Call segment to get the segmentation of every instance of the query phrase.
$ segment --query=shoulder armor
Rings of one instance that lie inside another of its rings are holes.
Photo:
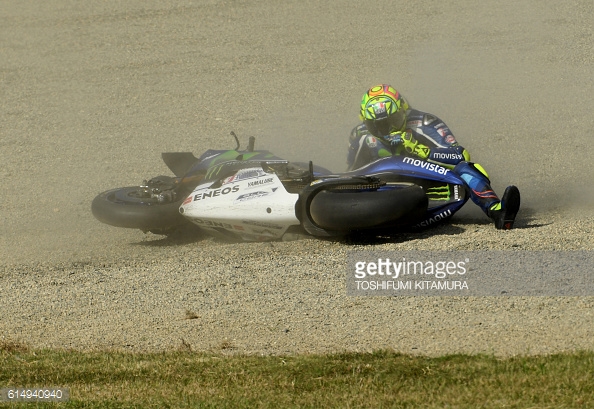
[[[424,126],[428,126],[437,120],[437,117],[431,114],[426,113],[426,114],[423,115],[423,124]]]

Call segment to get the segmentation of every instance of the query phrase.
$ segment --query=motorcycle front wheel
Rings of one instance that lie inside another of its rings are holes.
[[[104,223],[115,227],[134,228],[146,231],[166,231],[190,222],[179,213],[179,208],[185,198],[167,203],[160,203],[156,198],[144,197],[141,188],[137,187],[127,187],[109,190],[96,196],[91,205],[92,212],[95,218]]]

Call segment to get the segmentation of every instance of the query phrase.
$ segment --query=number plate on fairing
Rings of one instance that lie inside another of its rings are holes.
[[[180,208],[180,213],[202,228],[217,231],[225,230],[233,233],[246,240],[257,240],[276,239],[280,238],[290,226],[300,224],[295,214],[295,203],[300,195],[288,193],[276,174],[266,173],[260,168],[241,169],[233,175],[222,180],[199,185],[183,203]]]

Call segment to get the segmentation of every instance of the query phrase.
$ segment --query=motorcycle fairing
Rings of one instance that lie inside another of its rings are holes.
[[[450,170],[433,163],[414,158],[402,156],[394,156],[379,159],[349,173],[355,175],[374,175],[387,182],[410,182],[418,184],[424,188],[429,200],[426,216],[412,227],[423,228],[448,218],[460,209],[467,201],[469,197],[465,183],[461,178]]]
[[[180,213],[200,227],[213,232],[231,234],[245,240],[255,240],[259,241],[280,239],[290,226],[301,224],[295,214],[295,204],[300,195],[287,192],[278,176],[273,173],[267,173],[260,167],[251,167],[238,170],[234,173],[219,179],[207,181],[197,186],[180,207]]]
[[[410,157],[402,156],[393,156],[379,159],[353,171],[348,172],[342,175],[376,175],[396,172],[400,177],[409,177],[417,179],[422,178],[422,179],[455,184],[464,184],[463,180],[450,170],[437,164]]]

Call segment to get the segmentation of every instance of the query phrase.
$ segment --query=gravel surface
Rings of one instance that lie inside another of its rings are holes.
[[[592,157],[594,59],[592,25],[594,10],[589,0],[515,2],[503,0],[495,8],[460,0],[376,4],[368,8],[360,1],[291,0],[271,7],[267,1],[126,1],[78,2],[29,0],[5,4],[0,19],[0,176],[10,183],[0,197],[0,341],[18,341],[35,348],[114,349],[157,351],[181,348],[228,353],[270,354],[366,351],[382,348],[431,355],[450,353],[537,354],[594,348],[594,297],[348,297],[345,288],[346,259],[350,251],[368,249],[393,254],[405,250],[466,251],[594,250],[594,199]],[[420,234],[403,234],[387,240],[359,243],[308,239],[270,243],[226,243],[194,233],[169,238],[101,225],[89,212],[93,196],[109,188],[136,184],[149,177],[169,173],[158,154],[165,151],[193,151],[234,146],[230,130],[244,139],[255,134],[257,146],[291,159],[309,160],[340,171],[345,167],[347,133],[356,124],[358,100],[367,88],[377,82],[391,82],[417,107],[443,117],[460,141],[489,172],[499,193],[511,182],[521,187],[523,203],[515,231],[497,231],[471,202],[448,224]]]

